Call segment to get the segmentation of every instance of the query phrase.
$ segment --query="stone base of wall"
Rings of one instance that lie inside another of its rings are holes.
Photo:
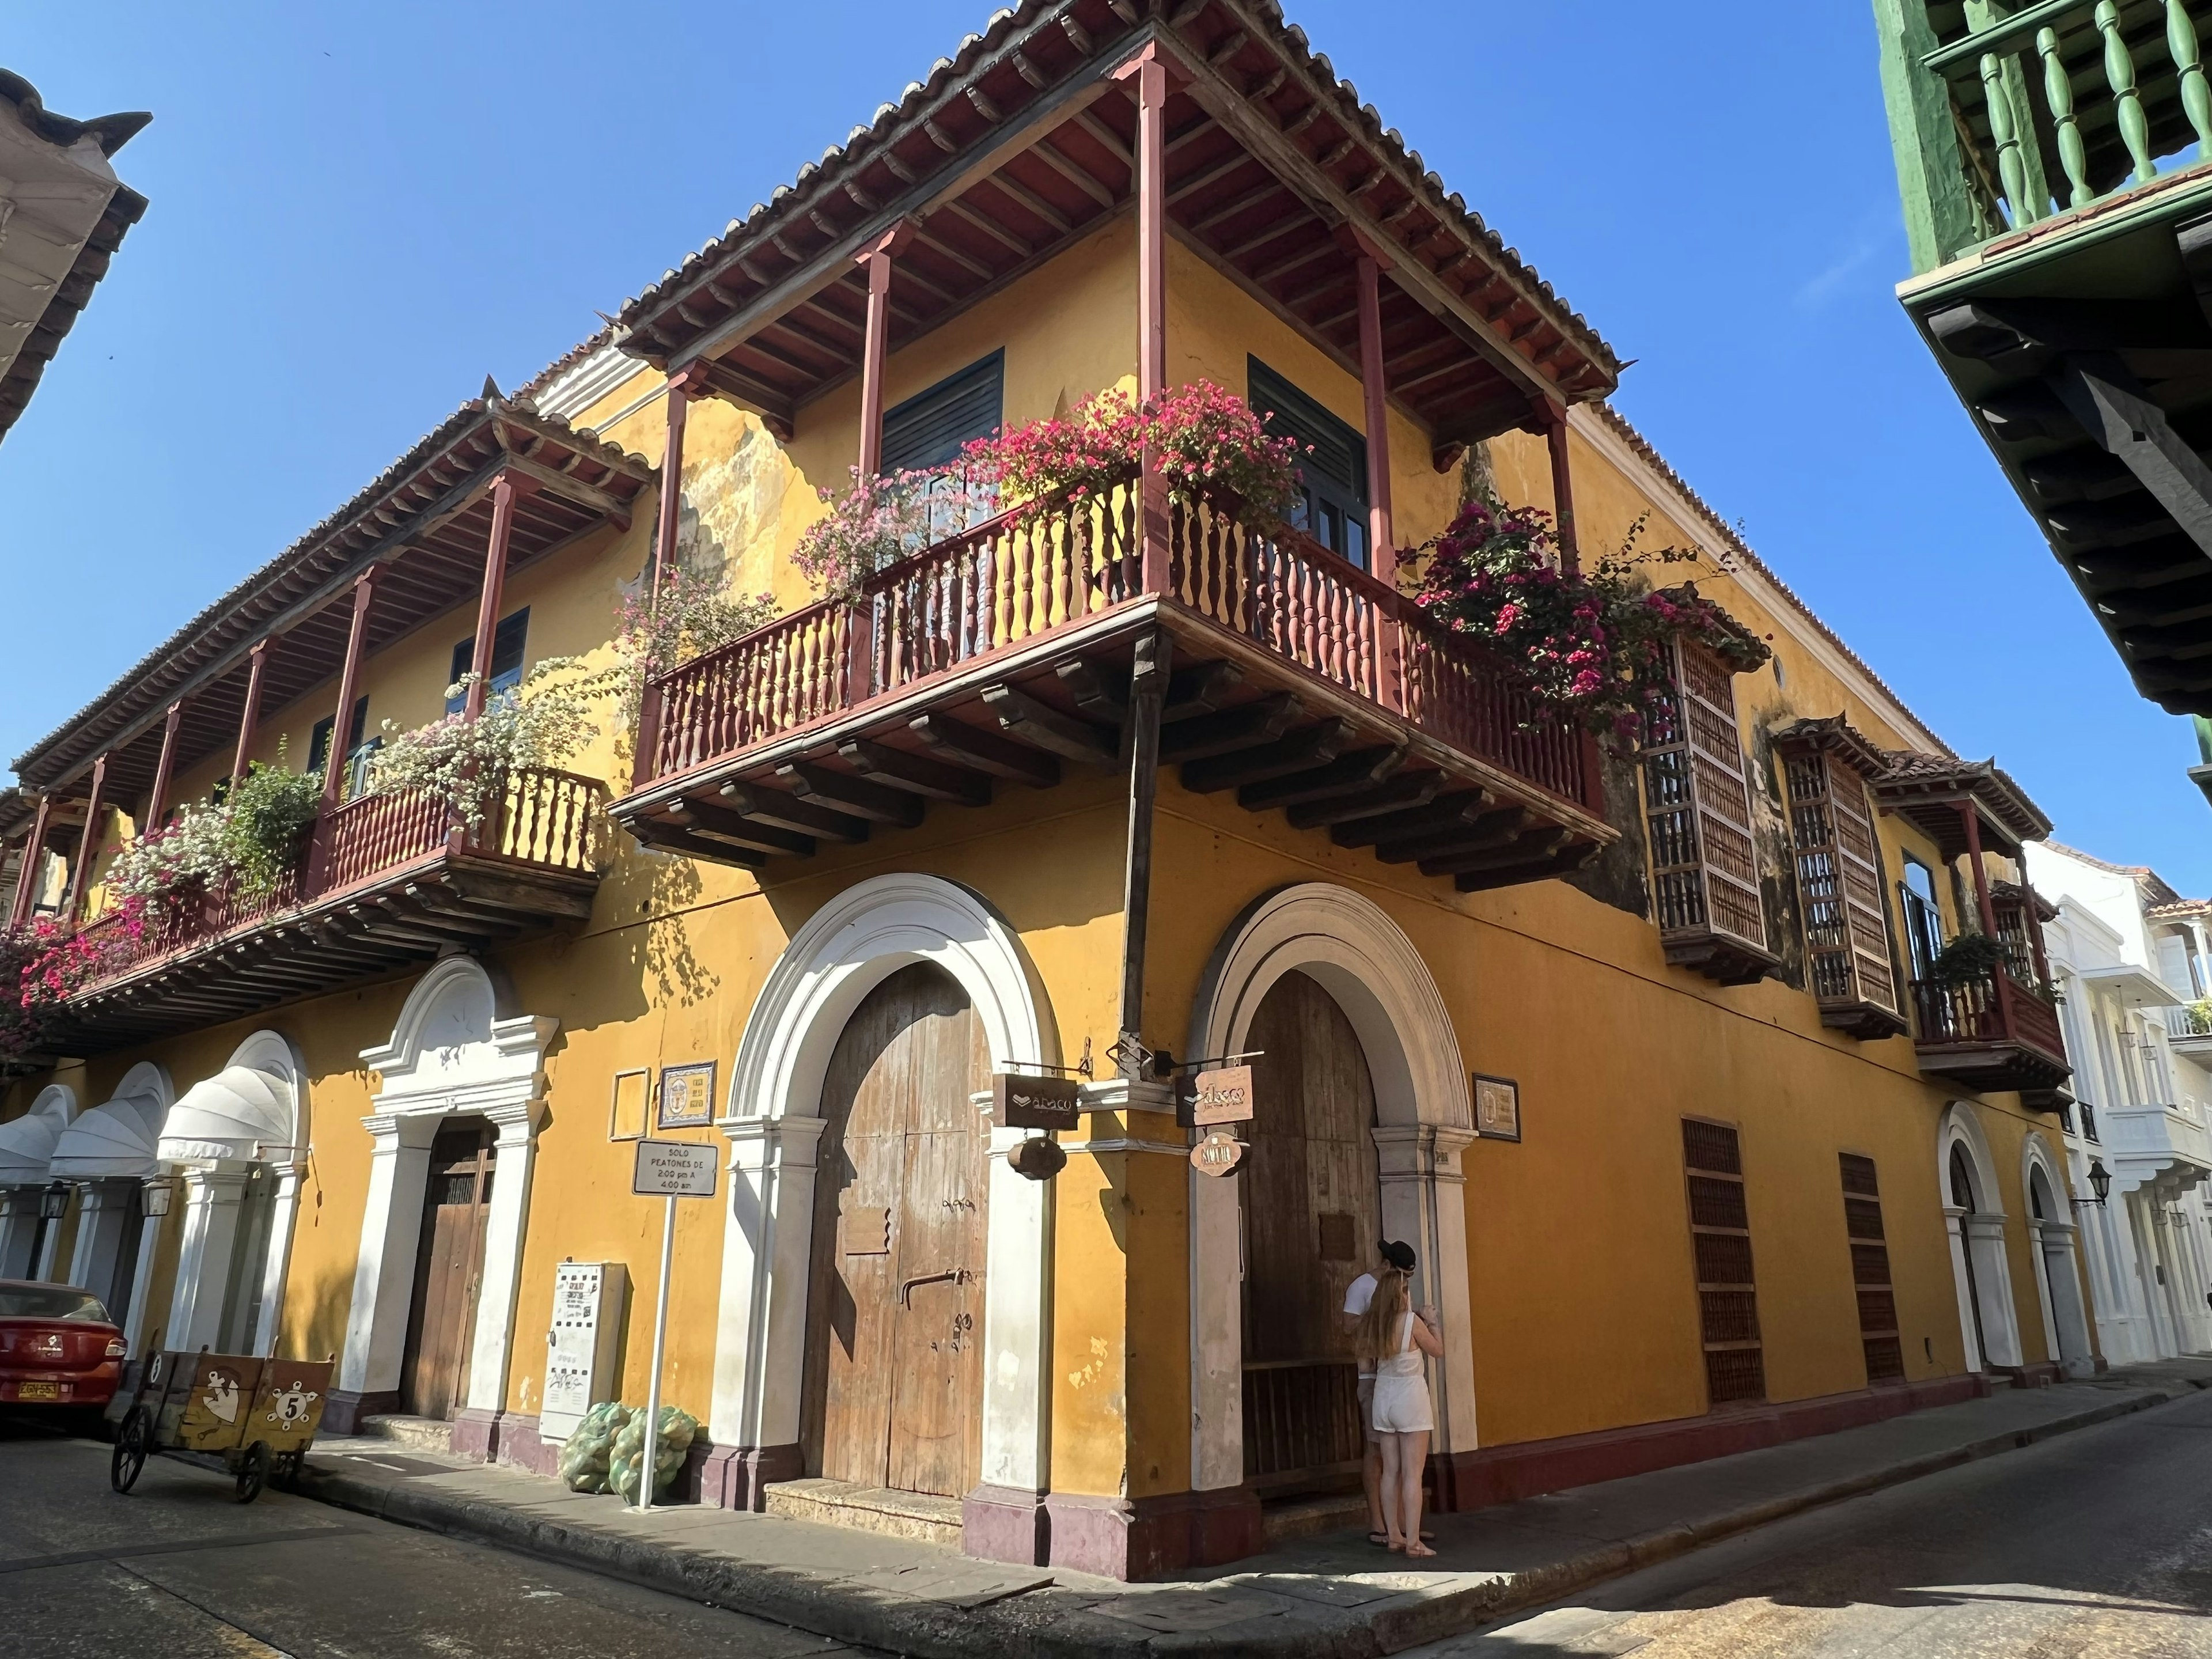
[[[358,1433],[362,1419],[371,1416],[398,1414],[400,1408],[400,1398],[397,1389],[358,1393],[333,1388],[327,1397],[319,1433],[331,1436],[348,1436]]]

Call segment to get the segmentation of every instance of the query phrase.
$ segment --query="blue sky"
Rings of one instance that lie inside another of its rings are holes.
[[[0,756],[14,756],[65,718],[196,611],[332,509],[482,383],[517,385],[901,89],[989,15],[978,0],[813,0],[791,3],[480,3],[186,7],[113,0],[97,6],[16,8],[3,60],[68,115],[149,108],[156,120],[119,155],[119,171],[153,203],[0,453]],[[1691,10],[1625,0],[1289,0],[1287,10],[1361,93],[1628,358],[1617,403],[1706,498],[1961,753],[1997,756],[2057,822],[2059,838],[2112,860],[2151,864],[2185,892],[2212,893],[2206,804],[2183,775],[2196,753],[2188,726],[2141,702],[1907,325],[1891,290],[1907,265],[1866,0],[1800,6],[1717,0]]]

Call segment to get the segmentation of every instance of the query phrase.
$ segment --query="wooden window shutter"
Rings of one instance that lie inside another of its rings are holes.
[[[1823,1001],[1869,1002],[1895,1015],[1900,1010],[1892,965],[1880,856],[1863,778],[1833,754],[1815,750],[1789,757],[1785,769],[1813,991]]]
[[[1679,637],[1672,645],[1674,696],[1654,714],[1644,750],[1645,806],[1659,927],[1671,958],[1733,983],[1759,977],[1773,961],[1765,952],[1766,936],[1745,763],[1737,726],[1731,671],[1715,653]],[[1709,947],[1717,940],[1749,949],[1712,952]]]
[[[1869,1383],[1903,1380],[1905,1374],[1875,1162],[1863,1155],[1839,1154],[1847,1238],[1851,1259],[1860,1329]]]
[[[1737,1132],[1731,1127],[1699,1120],[1682,1120],[1685,1169],[1705,1360],[1711,1406],[1762,1401],[1765,1397],[1763,1358],[1744,1182]]]

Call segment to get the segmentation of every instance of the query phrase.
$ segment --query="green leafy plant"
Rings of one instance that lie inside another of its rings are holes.
[[[1929,978],[1938,985],[1958,988],[1988,981],[1996,971],[2007,966],[2009,954],[2002,940],[1978,933],[1961,933],[1945,945],[1930,965]]]
[[[621,664],[594,669],[579,657],[561,657],[538,663],[515,688],[489,698],[474,720],[459,712],[410,731],[385,720],[386,742],[372,757],[369,793],[384,795],[421,790],[442,797],[460,812],[471,832],[478,830],[503,799],[507,778],[517,769],[559,769],[599,735],[596,717],[626,674]],[[477,677],[469,674],[447,689],[447,699],[464,697]]]
[[[285,745],[281,742],[275,763],[251,763],[245,776],[234,781],[222,808],[226,819],[221,843],[239,890],[258,898],[272,894],[296,867],[303,834],[318,815],[323,787],[322,774],[294,772],[285,763]]]

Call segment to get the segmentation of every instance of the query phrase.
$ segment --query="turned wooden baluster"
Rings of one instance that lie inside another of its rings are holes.
[[[2069,206],[2078,208],[2093,201],[2094,193],[2087,182],[2085,147],[2078,128],[2069,76],[2062,58],[2056,31],[2047,27],[2038,31],[2036,47],[2044,64],[2046,96],[2056,128],[2059,154],[2069,185]]]
[[[2212,158],[2212,87],[2209,87],[2202,64],[2198,33],[2183,0],[2166,0],[2166,15],[2168,50],[2177,70],[2183,104],[2199,143],[2199,160]]]
[[[2132,182],[2138,185],[2149,183],[2158,173],[2148,148],[2148,125],[2137,88],[2132,58],[2120,30],[2119,9],[2115,0],[2099,0],[2094,20],[2104,40],[2104,65],[2107,80],[2114,95],[2120,132],[2135,168]]]
[[[1979,75],[1984,88],[1985,104],[1993,141],[1997,148],[1998,170],[2006,203],[2010,209],[2015,228],[2042,217],[2039,204],[2029,202],[2018,125],[2009,95],[2003,84],[2002,62],[1994,53],[1984,53],[1979,59]]]

